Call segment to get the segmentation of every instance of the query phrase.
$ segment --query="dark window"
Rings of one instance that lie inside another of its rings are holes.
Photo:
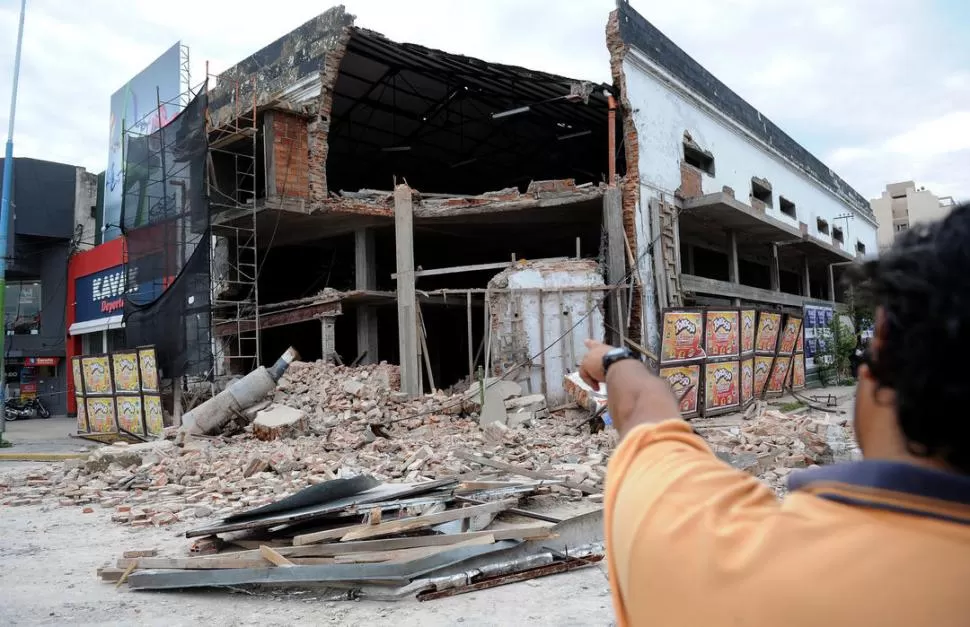
[[[819,234],[829,235],[830,231],[829,230],[829,226],[828,222],[821,218],[817,218],[817,229]]]
[[[770,188],[757,180],[753,178],[752,181],[752,191],[751,193],[753,198],[759,200],[769,207],[773,206],[772,199],[772,192]]]
[[[866,254],[866,248],[864,244],[860,241],[857,241],[857,245],[856,248],[857,254],[862,255]]]
[[[713,154],[699,149],[697,146],[684,142],[684,161],[688,164],[712,176],[715,172]]]
[[[832,234],[833,240],[837,241],[841,244],[844,243],[844,237],[843,230],[838,227],[834,227]]]
[[[14,281],[6,283],[5,298],[5,326],[7,335],[37,335],[40,331],[40,327],[42,303],[42,293],[40,281]]]
[[[797,218],[796,207],[794,203],[781,196],[779,198],[780,209],[782,213],[788,216],[793,218]]]

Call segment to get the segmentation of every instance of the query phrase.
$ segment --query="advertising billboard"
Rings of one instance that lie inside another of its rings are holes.
[[[180,109],[180,97],[186,87],[182,85],[182,48],[180,42],[176,42],[173,46],[113,94],[110,103],[109,152],[105,180],[102,222],[103,228],[102,241],[109,241],[121,235],[120,227],[123,191],[124,163],[125,147],[122,136],[145,136],[164,126],[177,115]]]

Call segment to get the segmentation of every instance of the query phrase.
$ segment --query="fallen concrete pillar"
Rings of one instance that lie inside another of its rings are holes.
[[[270,369],[261,366],[235,382],[217,395],[183,415],[181,425],[176,439],[177,443],[183,443],[188,436],[216,433],[236,414],[256,404],[274,390],[279,379],[293,361],[299,359],[299,355],[295,349],[290,346]]]

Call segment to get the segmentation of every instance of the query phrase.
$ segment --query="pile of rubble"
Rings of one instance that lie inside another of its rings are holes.
[[[539,409],[533,396],[516,396],[506,381],[499,385],[509,396],[500,412],[509,418],[480,427],[477,390],[451,396],[440,393],[410,400],[395,392],[399,375],[397,367],[385,364],[352,368],[322,363],[295,362],[281,379],[272,401],[305,416],[302,429],[270,442],[254,438],[252,423],[230,436],[195,437],[182,448],[169,441],[129,445],[120,443],[100,449],[87,460],[73,460],[24,477],[7,479],[2,503],[13,505],[35,504],[46,498],[58,498],[61,505],[114,509],[113,520],[134,526],[161,525],[187,519],[227,516],[236,511],[268,503],[324,481],[366,473],[380,480],[407,481],[462,476],[484,477],[510,474],[497,469],[511,464],[527,476],[539,475],[564,480],[552,490],[567,498],[599,497],[606,470],[606,459],[615,442],[615,435],[607,432],[590,433],[587,413],[573,410],[549,414],[543,399]]]
[[[859,454],[850,422],[844,417],[829,413],[808,411],[798,415],[787,414],[761,406],[750,414],[750,420],[742,420],[732,425],[700,428],[699,432],[708,442],[718,455],[736,467],[748,471],[769,485],[781,496],[786,492],[788,475],[795,469],[844,461],[856,458]]]

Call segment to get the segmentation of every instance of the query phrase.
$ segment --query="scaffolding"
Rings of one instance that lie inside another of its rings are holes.
[[[252,101],[243,102],[239,80],[209,74],[207,62],[206,77],[216,79],[218,88],[230,92],[231,113],[216,123],[207,111],[206,119],[209,144],[207,159],[210,224],[214,248],[219,237],[225,239],[227,256],[212,255],[212,323],[214,342],[214,354],[222,353],[224,370],[215,369],[226,374],[247,372],[259,366],[261,354],[258,275],[260,270],[257,240],[257,180],[258,124],[255,81],[252,77]],[[220,164],[231,163],[231,179],[227,176],[219,177],[216,168],[217,160]]]

